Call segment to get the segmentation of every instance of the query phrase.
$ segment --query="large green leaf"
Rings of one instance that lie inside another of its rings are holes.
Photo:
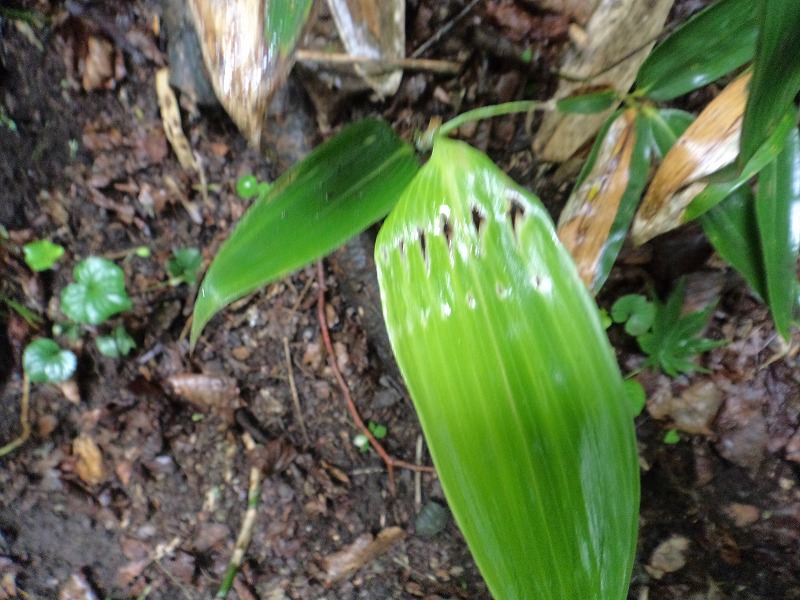
[[[725,199],[700,216],[699,221],[715,250],[742,275],[752,288],[763,298],[767,297],[760,239],[755,214],[754,198],[749,186],[743,186],[734,191]]]
[[[554,227],[540,201],[509,179],[484,155],[460,142],[439,138],[430,159],[409,186],[382,228],[375,249],[385,318],[397,360],[410,391],[450,506],[495,599],[622,600],[626,595],[636,543],[639,485],[634,425],[620,374],[595,306],[570,257],[555,236]]]
[[[774,161],[766,166],[760,173],[756,206],[756,213],[762,248],[768,301],[776,328],[785,340],[789,341],[791,320],[797,300],[797,262],[800,231],[796,221],[800,213],[800,136],[797,129],[793,129],[783,150]]]
[[[749,96],[742,127],[741,147],[739,164],[743,166],[772,134],[786,113],[796,114],[793,106],[794,99],[800,89],[800,25],[800,3],[796,0],[760,0],[758,15],[759,32]]]
[[[249,209],[214,259],[201,285],[195,307],[191,335],[192,346],[204,326],[213,315],[229,303],[328,253],[351,237],[386,215],[419,167],[412,147],[398,138],[384,122],[370,119],[351,125],[320,146],[276,181],[266,194]]]
[[[637,76],[637,88],[648,97],[657,101],[669,100],[704,86],[729,73],[747,62],[753,57],[757,35],[756,4],[753,0],[721,0],[695,16],[655,48],[641,66]]]

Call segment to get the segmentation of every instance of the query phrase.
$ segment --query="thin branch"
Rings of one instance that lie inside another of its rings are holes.
[[[428,59],[406,58],[378,58],[363,56],[355,56],[343,53],[299,49],[295,53],[296,60],[303,63],[312,63],[334,65],[356,65],[375,68],[379,72],[387,72],[397,69],[404,69],[420,71],[426,71],[445,74],[455,74],[461,71],[462,65],[456,62]]]
[[[406,468],[413,471],[436,472],[433,467],[417,465],[400,460],[389,455],[360,417],[358,410],[354,402],[348,386],[336,363],[336,357],[331,340],[325,313],[325,294],[324,271],[322,261],[318,259],[317,264],[318,292],[318,303],[317,310],[323,339],[328,357],[329,364],[345,399],[346,405],[351,417],[360,431],[366,436],[372,446],[379,455],[386,465],[389,481],[390,494],[395,495],[394,474],[394,467]]]
[[[454,17],[447,22],[441,27],[425,42],[416,49],[412,54],[412,58],[416,58],[420,56],[435,44],[461,20],[467,15],[478,2],[480,0],[473,0]]]
[[[30,437],[31,429],[29,419],[29,406],[30,382],[27,373],[23,373],[23,388],[20,413],[20,422],[22,429],[22,434],[4,446],[0,448],[0,457],[7,455],[23,444]]]
[[[311,447],[311,442],[306,427],[293,374],[293,369],[288,339],[287,337],[282,337],[290,386],[295,412],[295,416],[300,426],[304,441],[307,447]]]
[[[260,494],[262,474],[261,468],[257,466],[252,466],[250,472],[250,484],[248,494],[248,506],[235,544],[234,551],[229,562],[226,573],[216,597],[222,599],[226,598],[233,584],[234,579],[241,566],[246,551],[251,541],[257,514],[257,510]],[[250,435],[245,433],[243,439],[247,450],[255,449],[255,443]]]

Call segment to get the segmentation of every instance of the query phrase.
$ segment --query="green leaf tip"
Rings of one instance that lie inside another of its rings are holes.
[[[380,231],[375,253],[386,323],[396,356],[414,402],[448,502],[494,598],[621,600],[626,596],[636,544],[639,492],[638,464],[631,407],[610,344],[600,324],[597,308],[540,202],[501,172],[486,156],[463,143],[439,137],[431,157],[406,190]]]
[[[283,175],[253,203],[219,251],[201,284],[195,306],[190,341],[193,348],[205,324],[227,304],[324,256],[386,215],[419,168],[413,148],[396,136],[387,124],[374,118],[350,125],[321,145]]]

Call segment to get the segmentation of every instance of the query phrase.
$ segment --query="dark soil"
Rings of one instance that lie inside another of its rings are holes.
[[[62,25],[25,27],[0,16],[0,107],[17,128],[0,126],[0,223],[9,233],[0,246],[0,295],[25,305],[46,319],[36,327],[0,304],[0,445],[20,434],[21,352],[27,342],[63,319],[56,300],[76,261],[91,255],[114,257],[124,269],[134,308],[120,318],[137,342],[137,349],[122,361],[102,357],[90,339],[72,345],[80,358],[76,386],[33,385],[30,396],[31,439],[0,461],[0,598],[211,598],[219,588],[246,510],[251,463],[265,468],[252,541],[229,597],[244,599],[489,598],[453,519],[426,535],[416,516],[445,503],[436,476],[398,469],[396,495],[390,495],[386,470],[375,452],[361,452],[351,443],[356,431],[326,359],[316,312],[319,283],[311,266],[230,307],[208,324],[197,350],[190,355],[184,330],[197,287],[165,285],[164,262],[175,248],[197,247],[208,262],[248,204],[233,191],[237,177],[250,172],[270,181],[332,130],[362,116],[380,113],[406,139],[432,117],[495,102],[550,94],[555,83],[549,74],[567,37],[556,16],[533,13],[522,0],[481,3],[426,55],[465,63],[458,76],[407,72],[398,95],[378,104],[364,91],[324,102],[305,96],[310,84],[300,68],[272,105],[261,154],[250,148],[219,109],[184,107],[184,130],[204,164],[209,192],[207,201],[180,166],[163,134],[153,75],[166,54],[166,42],[150,25],[163,6],[142,0],[96,3],[82,15],[92,32],[107,37],[124,62],[127,74],[107,90],[85,91],[69,84],[77,76],[63,60],[89,33],[64,19],[64,5],[31,0],[17,6],[55,18]],[[630,599],[800,599],[800,374],[796,353],[781,354],[767,310],[715,259],[691,227],[670,240],[657,240],[643,252],[624,254],[600,304],[650,283],[666,287],[682,272],[689,272],[690,298],[717,297],[719,302],[706,335],[730,341],[702,358],[710,373],[675,378],[642,373],[649,406],[638,422],[643,484],[639,549]],[[364,418],[387,426],[386,448],[400,459],[430,463],[426,453],[415,450],[422,435],[409,399],[382,343],[365,274],[354,275],[353,256],[340,255],[326,262],[326,310],[339,364]],[[551,165],[537,164],[521,116],[481,124],[470,139],[556,212],[568,188]],[[514,43],[533,46],[539,59],[532,65],[507,60],[479,42],[509,34],[487,9],[500,3],[550,28]],[[417,0],[408,3],[408,47],[417,48],[466,3]],[[67,249],[55,272],[35,275],[25,267],[17,248],[33,239],[51,239]],[[354,558],[354,541],[399,527],[404,535],[376,557]],[[88,439],[100,450],[94,478],[87,476],[75,439]],[[624,370],[641,360],[628,339],[613,337]],[[249,454],[241,441],[248,429],[272,455]],[[663,435],[673,427],[682,431],[678,444],[665,444]],[[353,561],[353,574],[336,566],[342,551]],[[674,11],[681,20],[699,3],[683,2]],[[124,255],[140,245],[151,249],[149,259]],[[297,387],[302,416],[296,415],[289,374]]]

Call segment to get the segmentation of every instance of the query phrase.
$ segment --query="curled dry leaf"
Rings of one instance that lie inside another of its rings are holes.
[[[177,156],[180,163],[184,170],[188,172],[198,172],[198,164],[192,152],[189,142],[182,129],[179,105],[174,93],[169,84],[169,69],[165,67],[158,70],[156,74],[156,88],[165,134]]]
[[[230,407],[238,397],[239,392],[235,378],[199,374],[187,373],[172,376],[167,379],[167,383],[172,393],[193,405],[197,409],[203,411],[214,410]]]
[[[590,288],[593,283],[603,248],[615,219],[623,195],[628,186],[632,153],[636,142],[635,127],[635,109],[629,109],[621,114],[610,127],[604,139],[593,168],[581,184],[573,191],[559,219],[558,236],[575,260],[580,276]]]
[[[259,146],[262,125],[268,102],[274,91],[284,82],[293,62],[293,50],[311,10],[312,0],[240,0],[233,2],[226,0],[189,0],[189,4],[205,64],[208,69],[212,85],[221,104],[253,146]]]
[[[691,200],[707,185],[700,180],[733,163],[738,153],[742,123],[751,74],[747,73],[731,83],[706,107],[670,149],[656,173],[632,225],[632,234],[635,244],[642,244],[656,236],[680,225],[685,211]]]
[[[89,436],[85,434],[80,434],[73,442],[73,446],[72,450],[77,459],[75,469],[79,477],[86,483],[90,485],[95,485],[104,482],[108,473],[101,453],[95,441]]]
[[[398,527],[388,527],[380,532],[374,537],[370,534],[364,534],[360,536],[353,542],[341,550],[327,556],[322,559],[323,568],[326,574],[328,584],[332,584],[348,577],[360,568],[384,553],[393,545],[404,537],[404,531]]]
[[[329,7],[336,23],[339,34],[348,53],[353,56],[373,59],[377,61],[401,59],[405,57],[405,0],[383,0],[379,3],[372,0],[328,0]],[[380,97],[392,96],[398,89],[402,76],[402,70],[369,67],[356,65],[355,69]]]
[[[649,564],[645,566],[645,570],[655,579],[661,579],[665,574],[674,572],[680,570],[686,563],[686,553],[690,544],[690,540],[683,536],[677,535],[673,535],[657,546],[652,555]]]

